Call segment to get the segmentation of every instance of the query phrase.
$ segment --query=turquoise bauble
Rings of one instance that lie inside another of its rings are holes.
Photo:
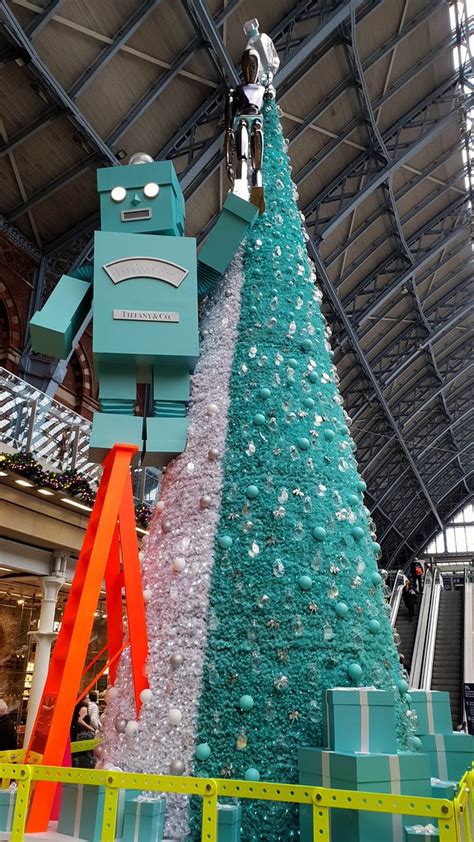
[[[260,779],[260,775],[259,770],[253,767],[251,767],[246,770],[244,777],[245,780],[250,781],[258,782]]]
[[[371,583],[374,585],[378,585],[382,582],[382,578],[380,574],[377,572],[373,572],[370,577]]]
[[[253,420],[253,424],[256,426],[260,426],[264,425],[266,420],[264,415],[262,413],[258,413],[254,415]]]
[[[289,358],[287,362],[287,366],[294,369],[297,367],[297,360],[293,358]]]
[[[360,504],[360,499],[357,494],[352,493],[350,494],[349,494],[347,499],[349,504],[354,506]]]
[[[312,398],[308,397],[307,397],[303,399],[303,404],[306,408],[311,409],[315,406],[315,402]]]
[[[408,690],[408,684],[406,680],[402,679],[401,679],[397,681],[397,687],[399,691],[403,694],[407,692]]]
[[[342,602],[340,602],[336,604],[335,609],[336,613],[340,618],[344,617],[348,614],[349,610],[349,608],[346,603]]]
[[[372,548],[374,552],[374,553],[378,555],[381,551],[381,547],[379,543],[377,542],[372,542]]]
[[[301,348],[305,351],[310,351],[313,347],[313,343],[311,339],[307,338],[305,338],[301,343]]]
[[[369,631],[373,634],[377,634],[380,630],[380,622],[375,619],[371,619],[369,623]]]
[[[364,531],[362,527],[358,526],[354,526],[351,530],[352,537],[356,540],[360,540],[362,539],[364,535]]]
[[[416,736],[412,736],[410,740],[411,746],[414,751],[418,751],[423,748],[422,747],[422,741]]]
[[[318,376],[316,372],[314,371],[310,371],[308,374],[308,380],[312,383],[316,383],[318,379]]]
[[[319,541],[323,541],[326,537],[326,531],[324,527],[320,526],[317,526],[312,529],[312,534],[313,538]]]
[[[218,540],[219,546],[224,549],[228,549],[232,546],[233,540],[230,535],[222,535]]]
[[[298,583],[300,588],[305,591],[310,589],[312,586],[312,580],[310,576],[306,575],[303,575],[299,578]]]
[[[310,443],[308,439],[304,437],[300,437],[297,441],[298,448],[301,450],[305,450],[309,449],[310,445]]]
[[[410,705],[412,701],[412,699],[411,695],[408,694],[410,693],[406,693],[405,696],[405,701]]]
[[[239,704],[240,708],[244,711],[249,711],[254,707],[254,701],[251,695],[245,694],[240,697]]]
[[[249,485],[246,489],[246,495],[249,499],[253,499],[257,497],[259,493],[259,488],[255,485]]]
[[[335,438],[335,434],[333,430],[327,428],[324,432],[324,437],[327,442],[331,441]]]
[[[357,490],[364,493],[367,487],[366,483],[362,480],[358,480],[356,484],[356,486]]]
[[[196,746],[195,754],[198,760],[203,761],[207,760],[211,754],[211,750],[210,746],[206,743],[202,743]]]
[[[348,674],[352,679],[356,681],[360,679],[362,675],[362,669],[359,664],[354,662],[349,665],[347,669]]]
[[[271,397],[271,392],[269,388],[265,387],[262,387],[259,391],[259,396],[261,399],[266,400]]]

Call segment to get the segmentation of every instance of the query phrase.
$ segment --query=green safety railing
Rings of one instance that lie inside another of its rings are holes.
[[[453,800],[396,795],[262,782],[154,775],[41,766],[0,763],[0,778],[18,781],[18,787],[10,842],[23,842],[31,787],[37,781],[105,786],[105,795],[101,842],[114,842],[119,790],[134,789],[201,797],[203,803],[201,842],[217,842],[217,818],[218,798],[232,798],[305,804],[312,807],[314,839],[323,842],[331,842],[330,827],[330,810],[335,808],[395,814],[438,820],[440,842],[473,842],[473,811],[474,769],[466,773],[459,785],[458,795]]]

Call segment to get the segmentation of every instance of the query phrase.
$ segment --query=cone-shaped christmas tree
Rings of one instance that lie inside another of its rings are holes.
[[[401,672],[376,561],[379,549],[363,499],[365,484],[360,480],[328,342],[330,333],[320,310],[320,296],[308,258],[285,145],[275,104],[268,103],[264,115],[265,148],[264,169],[266,209],[202,317],[202,355],[194,377],[188,449],[166,470],[158,513],[143,551],[144,581],[149,592],[148,619],[150,640],[149,675],[153,699],[143,706],[138,733],[116,733],[114,717],[122,729],[131,697],[126,663],[122,668],[119,698],[112,703],[106,747],[107,758],[124,769],[244,778],[296,782],[298,746],[322,744],[322,705],[325,688],[362,685],[397,689],[400,746],[406,746],[408,724]],[[297,836],[297,811],[284,805],[244,806],[243,823],[245,840],[287,840]],[[188,805],[180,799],[168,803],[168,837],[181,839],[188,830]]]

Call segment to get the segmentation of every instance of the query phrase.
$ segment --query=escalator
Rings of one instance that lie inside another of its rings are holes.
[[[431,689],[449,691],[454,729],[462,722],[462,708],[461,689],[463,678],[463,636],[464,614],[464,588],[460,587],[452,590],[442,590],[440,596],[431,681]]]
[[[408,610],[401,599],[395,622],[395,627],[400,637],[401,641],[399,647],[399,652],[404,654],[405,658],[405,667],[410,674],[414,647],[420,611],[420,600],[417,601],[413,620],[410,622],[408,616]]]

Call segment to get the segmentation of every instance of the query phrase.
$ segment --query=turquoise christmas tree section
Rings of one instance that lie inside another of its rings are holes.
[[[377,566],[378,545],[363,497],[365,483],[360,479],[328,341],[330,332],[320,311],[320,296],[308,258],[287,155],[275,103],[265,106],[265,190],[267,211],[252,228],[245,249],[241,312],[231,375],[227,438],[223,463],[223,484],[208,610],[208,635],[195,745],[207,744],[211,750],[206,759],[195,761],[195,775],[297,782],[297,749],[304,745],[322,745],[323,692],[328,688],[368,686],[395,691],[398,747],[409,748],[409,727],[398,659]],[[288,840],[298,837],[298,810],[292,806],[243,803],[243,835],[246,840]],[[239,704],[244,695],[252,698],[252,706]]]

